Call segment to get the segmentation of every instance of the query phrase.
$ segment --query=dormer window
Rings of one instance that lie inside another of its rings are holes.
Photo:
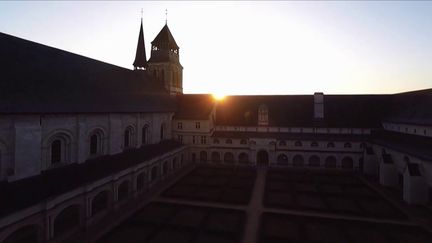
[[[261,104],[258,109],[258,125],[261,126],[267,126],[269,125],[268,116],[268,107],[266,105],[262,104]]]

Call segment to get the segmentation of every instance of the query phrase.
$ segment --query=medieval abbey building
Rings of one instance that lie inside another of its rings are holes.
[[[139,207],[141,198],[149,197],[151,190],[179,176],[189,168],[202,164],[238,167],[283,169],[288,168],[299,168],[316,171],[350,171],[376,181],[381,186],[395,190],[407,205],[430,205],[432,180],[432,90],[422,90],[404,93],[379,95],[330,95],[319,93],[308,95],[260,95],[230,96],[218,102],[209,94],[183,94],[182,66],[180,62],[180,49],[166,24],[151,42],[151,57],[147,61],[142,23],[141,25],[133,71],[9,35],[0,32],[0,243],[31,242],[73,242],[83,232],[97,232],[99,225],[110,217],[111,223],[120,214]]]

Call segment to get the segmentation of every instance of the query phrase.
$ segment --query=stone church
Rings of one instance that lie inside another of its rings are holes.
[[[210,94],[183,94],[182,66],[180,62],[180,49],[166,24],[151,42],[151,58],[147,61],[143,27],[141,23],[136,54],[132,70],[113,65],[6,34],[0,34],[0,243],[30,242],[64,242],[84,231],[91,232],[114,212],[127,211],[153,188],[181,174],[184,169],[201,164],[212,164],[258,168],[276,168],[295,167],[313,170],[339,170],[352,171],[376,178],[381,185],[396,189],[407,204],[431,205],[432,173],[432,89],[394,94],[372,95],[329,95],[317,92],[311,95],[258,95],[230,96],[218,102]]]

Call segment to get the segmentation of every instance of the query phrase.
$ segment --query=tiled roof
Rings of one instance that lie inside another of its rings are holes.
[[[185,95],[180,95],[176,97],[177,103],[177,111],[175,115],[175,119],[209,119],[209,116],[215,105],[215,101],[211,95],[207,94],[183,94]]]
[[[327,127],[380,127],[381,118],[385,115],[389,95],[324,95],[324,119],[320,120],[314,119],[314,95],[263,95],[259,96],[248,95],[246,96],[228,96],[222,102],[218,103],[216,113],[216,125],[255,126],[258,124],[258,107],[263,104],[268,107],[268,112],[269,126],[287,126],[310,127],[316,126]]]

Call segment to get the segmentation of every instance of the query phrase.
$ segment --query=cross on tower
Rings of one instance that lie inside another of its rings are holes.
[[[167,9],[165,10],[166,20],[166,25],[167,23]]]

